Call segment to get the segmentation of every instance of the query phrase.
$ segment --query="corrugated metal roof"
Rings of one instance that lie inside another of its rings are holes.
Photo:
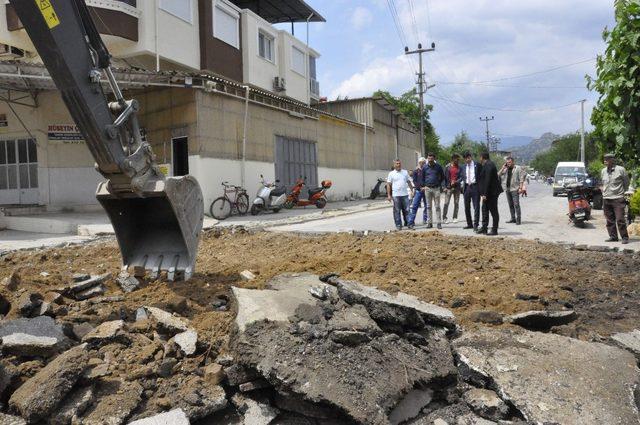
[[[325,18],[323,17],[303,0],[232,0],[230,1],[242,9],[249,9],[270,23],[299,22],[304,22],[308,19],[312,22],[326,22]]]

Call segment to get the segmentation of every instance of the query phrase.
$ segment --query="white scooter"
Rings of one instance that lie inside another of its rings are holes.
[[[254,200],[250,210],[252,215],[258,215],[260,212],[269,210],[275,213],[279,212],[282,208],[287,198],[285,186],[277,187],[276,184],[280,182],[276,179],[275,183],[270,183],[264,179],[263,175],[260,175],[262,187],[258,191],[257,196]]]

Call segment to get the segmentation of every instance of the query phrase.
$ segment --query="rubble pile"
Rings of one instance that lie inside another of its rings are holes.
[[[146,283],[124,273],[116,277],[99,268],[100,274],[42,275],[42,283],[34,284],[17,267],[0,285],[0,424],[195,424],[307,424],[311,425],[346,424],[480,425],[542,423],[639,423],[640,380],[637,363],[639,331],[614,335],[607,345],[547,333],[581,319],[575,310],[538,309],[519,314],[497,315],[494,321],[488,311],[478,310],[478,320],[491,326],[465,330],[450,310],[397,290],[385,291],[340,278],[337,273],[321,276],[304,273],[279,275],[258,286],[259,272],[249,280],[239,274],[232,287],[225,281],[215,288],[198,279],[172,286],[164,282]],[[229,321],[207,321],[213,316]],[[229,344],[221,346],[221,333]],[[220,325],[219,334],[208,331]],[[231,322],[230,329],[218,324]]]
[[[124,298],[119,295],[105,296],[110,275],[73,275],[67,283],[42,294],[23,289],[17,273],[5,281],[5,291],[12,287],[13,296],[1,297],[8,305],[0,325],[0,424],[123,424],[140,419],[140,423],[186,424],[209,416],[227,407],[228,401],[219,379],[214,382],[207,373],[217,353],[209,342],[199,337],[189,320],[175,313],[187,309],[185,299],[177,297],[166,303],[166,309],[143,305],[134,312],[117,304]],[[135,290],[131,277],[127,279],[126,290]]]

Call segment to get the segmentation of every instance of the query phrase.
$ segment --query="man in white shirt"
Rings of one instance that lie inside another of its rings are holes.
[[[402,169],[401,160],[397,159],[394,162],[394,169],[388,174],[387,181],[387,200],[393,203],[393,212],[394,220],[397,230],[402,230],[403,220],[405,226],[409,226],[408,220],[409,206],[409,199],[410,191],[413,196],[413,185],[411,179],[407,170]]]

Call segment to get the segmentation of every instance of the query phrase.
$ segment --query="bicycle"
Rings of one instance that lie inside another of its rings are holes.
[[[224,195],[215,199],[211,204],[209,211],[212,217],[219,220],[224,220],[230,216],[234,211],[241,215],[247,214],[249,207],[249,198],[245,189],[239,186],[231,185],[226,182],[221,182],[224,189]],[[233,199],[229,195],[233,195]]]

